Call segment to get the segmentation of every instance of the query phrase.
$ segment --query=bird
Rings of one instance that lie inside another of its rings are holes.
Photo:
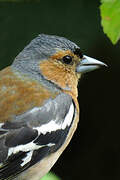
[[[66,38],[54,35],[40,34],[32,40],[16,57],[11,65],[5,68],[0,71],[0,180],[31,180],[40,180],[52,167],[65,149],[69,143],[77,127],[79,120],[79,106],[77,98],[78,94],[77,86],[79,81],[84,73],[89,72],[103,66],[108,66],[102,62],[83,54],[79,46]]]

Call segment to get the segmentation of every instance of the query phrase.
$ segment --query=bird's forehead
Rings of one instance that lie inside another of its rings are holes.
[[[75,50],[75,49],[79,48],[76,44],[69,40],[63,37],[56,36],[50,35],[40,34],[39,36],[32,40],[28,46],[26,46],[24,50],[29,51],[30,49],[32,53],[32,51],[36,51],[36,53],[38,53],[44,56],[51,56],[57,52],[59,51],[63,52],[61,51],[69,51],[74,52]]]
[[[79,47],[76,45],[76,44],[69,40],[63,37],[56,36],[50,35],[40,34],[38,37],[33,40],[33,44],[34,42],[37,46],[37,43],[39,47],[47,47],[49,50],[49,48],[65,50],[69,50],[73,51],[77,48]]]

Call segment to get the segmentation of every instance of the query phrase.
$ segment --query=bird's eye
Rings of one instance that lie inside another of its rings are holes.
[[[72,61],[72,57],[68,55],[67,55],[63,57],[62,61],[66,64],[70,64]]]

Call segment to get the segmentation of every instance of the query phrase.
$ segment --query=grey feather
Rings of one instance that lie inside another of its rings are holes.
[[[16,117],[12,122],[26,123],[29,125],[27,126],[34,127],[40,126],[47,123],[48,123],[52,120],[54,120],[56,123],[61,124],[63,123],[65,116],[67,113],[72,102],[72,100],[71,96],[67,94],[61,93],[54,99],[50,99],[44,103],[45,104],[41,107],[36,108],[36,110],[35,112],[31,112],[34,110],[31,110],[21,115],[17,116]]]

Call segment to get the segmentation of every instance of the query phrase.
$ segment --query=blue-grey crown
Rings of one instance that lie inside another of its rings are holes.
[[[77,48],[79,48],[76,44],[67,39],[66,38],[57,36],[51,35],[40,34],[27,45],[16,58],[16,60],[23,59],[32,59],[37,60],[46,59],[50,56],[54,54],[57,50],[69,50],[73,51]]]

